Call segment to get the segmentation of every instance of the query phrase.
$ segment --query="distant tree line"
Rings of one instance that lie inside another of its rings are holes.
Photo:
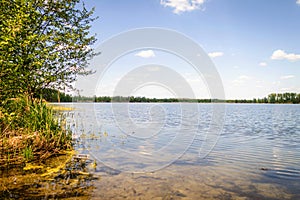
[[[217,103],[215,102],[222,103],[254,103],[287,104],[300,104],[300,94],[294,93],[271,93],[266,97],[262,98],[244,99],[227,100],[213,99],[200,99],[178,98],[158,98],[136,97],[132,96],[128,97],[120,96],[116,96],[112,97],[108,96],[98,96],[100,97],[95,96],[91,97],[81,96],[80,95],[76,96],[72,96],[56,90],[50,89],[45,89],[42,94],[44,99],[51,102],[66,102],[72,102],[70,101],[77,102],[125,102],[148,103],[174,103],[178,102],[197,103]]]
[[[225,100],[215,99],[199,99],[177,98],[157,98],[135,97],[134,96],[128,97],[117,96],[113,97],[105,96],[99,97],[95,97],[93,98],[94,102],[167,102],[165,103],[172,102],[180,102],[201,103],[209,103],[213,102],[228,103],[269,103],[273,104],[277,103],[288,104],[286,103],[293,104],[299,104],[300,102],[300,94],[294,93],[272,93],[267,96],[268,97],[260,98],[254,98],[250,100],[248,99]]]
[[[280,104],[299,104],[300,102],[300,92],[299,94],[295,93],[272,93],[267,96],[268,97],[260,98],[254,98],[251,100],[242,99],[236,100],[226,100],[227,103],[261,103]]]
[[[300,94],[294,93],[272,93],[268,95],[268,103],[288,103],[299,104],[300,102]]]
[[[158,103],[171,103],[182,102],[201,103],[208,103],[212,102],[212,99],[197,99],[179,98],[156,98],[138,97],[131,96],[129,97],[117,96],[111,97],[107,96],[104,96],[100,97],[94,97],[94,102],[135,102],[140,103],[138,102],[145,103],[149,102]]]

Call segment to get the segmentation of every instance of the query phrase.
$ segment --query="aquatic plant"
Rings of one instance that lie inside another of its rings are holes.
[[[31,99],[25,96],[23,96],[18,98],[8,99],[1,103],[0,112],[0,137],[1,135],[0,144],[0,166],[4,164],[16,164],[24,162],[22,161],[35,160],[42,160],[49,157],[54,154],[59,153],[60,150],[69,148],[72,146],[71,141],[72,141],[71,132],[65,127],[65,115],[59,114],[50,107],[41,99]]]

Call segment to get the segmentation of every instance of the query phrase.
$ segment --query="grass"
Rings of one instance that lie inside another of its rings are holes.
[[[28,161],[32,159],[33,159],[33,153],[31,147],[29,146],[30,147],[25,147],[25,149],[23,151],[23,157],[24,157],[26,161]]]
[[[25,96],[6,100],[0,104],[0,166],[7,165],[11,165],[23,163],[30,161],[38,160],[42,161],[55,154],[59,154],[60,150],[70,149],[72,145],[70,140],[72,140],[70,131],[66,129],[64,115],[54,110],[50,107],[41,99],[31,99]]]

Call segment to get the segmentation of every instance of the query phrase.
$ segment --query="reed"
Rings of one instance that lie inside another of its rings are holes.
[[[60,150],[70,149],[72,145],[72,140],[71,131],[66,128],[65,121],[66,121],[65,116],[57,111],[55,111],[50,107],[41,99],[31,99],[27,96],[23,96],[18,98],[8,99],[1,103],[0,110],[0,166],[11,164],[18,164],[32,160],[39,160],[41,161],[55,154],[59,154]]]

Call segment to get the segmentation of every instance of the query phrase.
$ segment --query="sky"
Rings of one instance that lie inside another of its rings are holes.
[[[295,92],[300,94],[300,0],[90,0],[84,2],[88,8],[95,7],[95,16],[100,17],[92,23],[91,33],[97,35],[97,43],[92,47],[97,48],[110,39],[130,30],[153,27],[175,31],[187,37],[199,45],[212,61],[219,75],[224,89],[225,99],[243,99],[262,98],[271,93]],[[111,62],[103,73],[94,79],[90,77],[88,81],[92,81],[94,86],[79,81],[77,85],[81,90],[83,94],[102,96],[107,95],[111,96],[116,95],[121,82],[127,84],[123,81],[138,71],[143,74],[152,64],[152,71],[160,66],[167,66],[169,70],[174,71],[186,81],[193,92],[191,97],[202,98],[210,98],[213,92],[203,75],[192,66],[189,62],[178,55],[167,51],[145,47],[145,49],[138,49],[130,51]],[[157,78],[147,83],[141,81],[136,83],[136,88],[132,87],[129,95],[155,97],[181,97],[177,92],[173,82],[162,84]],[[105,52],[101,52],[97,59],[104,60]],[[113,44],[111,49],[119,48],[119,45]],[[171,73],[176,80],[177,75]],[[175,40],[173,45],[179,44]],[[129,41],[124,41],[124,46]],[[143,72],[142,67],[146,66]]]

